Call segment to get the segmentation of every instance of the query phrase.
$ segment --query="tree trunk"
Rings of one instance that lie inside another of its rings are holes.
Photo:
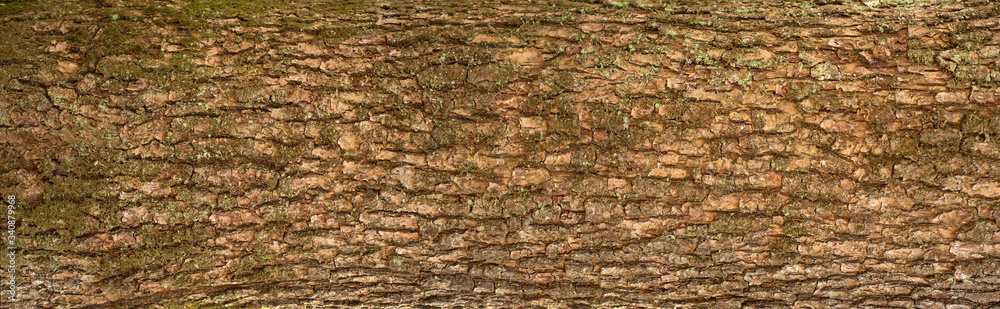
[[[350,3],[272,1],[263,3],[213,0],[102,2],[41,0],[0,5],[0,187],[15,198],[17,298],[11,303],[3,273],[4,308],[202,308],[217,305],[315,307],[467,307],[860,308],[983,308],[1000,306],[1000,118],[997,101],[1000,78],[1000,6],[989,1],[915,0],[860,2],[841,0],[747,3],[654,0],[604,3],[544,1],[477,4],[446,1]],[[10,257],[0,250],[5,271]]]

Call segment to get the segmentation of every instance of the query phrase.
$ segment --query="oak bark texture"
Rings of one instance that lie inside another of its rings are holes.
[[[1000,119],[997,108],[1000,56],[998,6],[985,1],[653,2],[382,2],[366,4],[272,1],[265,4],[198,1],[14,2],[1,6],[0,83],[0,187],[20,200],[20,299],[6,308],[204,307],[213,305],[319,307],[469,307],[866,308],[988,308],[1000,306],[1000,205]]]

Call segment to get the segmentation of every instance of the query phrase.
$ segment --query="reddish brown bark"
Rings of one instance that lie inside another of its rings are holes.
[[[503,3],[478,5],[437,2],[359,4],[194,2],[14,3],[0,7],[0,33],[9,38],[0,47],[0,188],[19,199],[19,299],[8,307],[79,308],[233,305],[252,307],[283,305],[334,307],[478,307],[887,308],[986,308],[999,306],[1000,124],[997,107],[1000,54],[996,3],[907,1],[876,3],[821,1],[794,3]]]

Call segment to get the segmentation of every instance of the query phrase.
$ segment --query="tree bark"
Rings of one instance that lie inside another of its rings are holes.
[[[4,300],[5,308],[200,308],[212,305],[314,307],[442,307],[887,308],[983,308],[1000,306],[1000,118],[997,101],[1000,66],[999,5],[985,1],[825,1],[740,3],[676,1],[583,2],[547,1],[471,4],[443,1],[365,4],[275,1],[264,4],[201,1],[15,2],[0,6],[0,137],[0,193],[15,195],[17,301]]]

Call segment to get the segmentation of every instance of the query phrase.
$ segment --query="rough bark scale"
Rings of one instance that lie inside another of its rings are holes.
[[[20,199],[20,299],[7,308],[101,308],[227,305],[408,306],[614,307],[983,308],[999,306],[1000,124],[997,108],[1000,57],[998,7],[986,1],[783,2],[741,3],[566,2],[469,4],[444,2],[349,4],[270,2],[266,5],[199,0],[191,2],[16,2],[1,6],[0,83],[0,188]]]

